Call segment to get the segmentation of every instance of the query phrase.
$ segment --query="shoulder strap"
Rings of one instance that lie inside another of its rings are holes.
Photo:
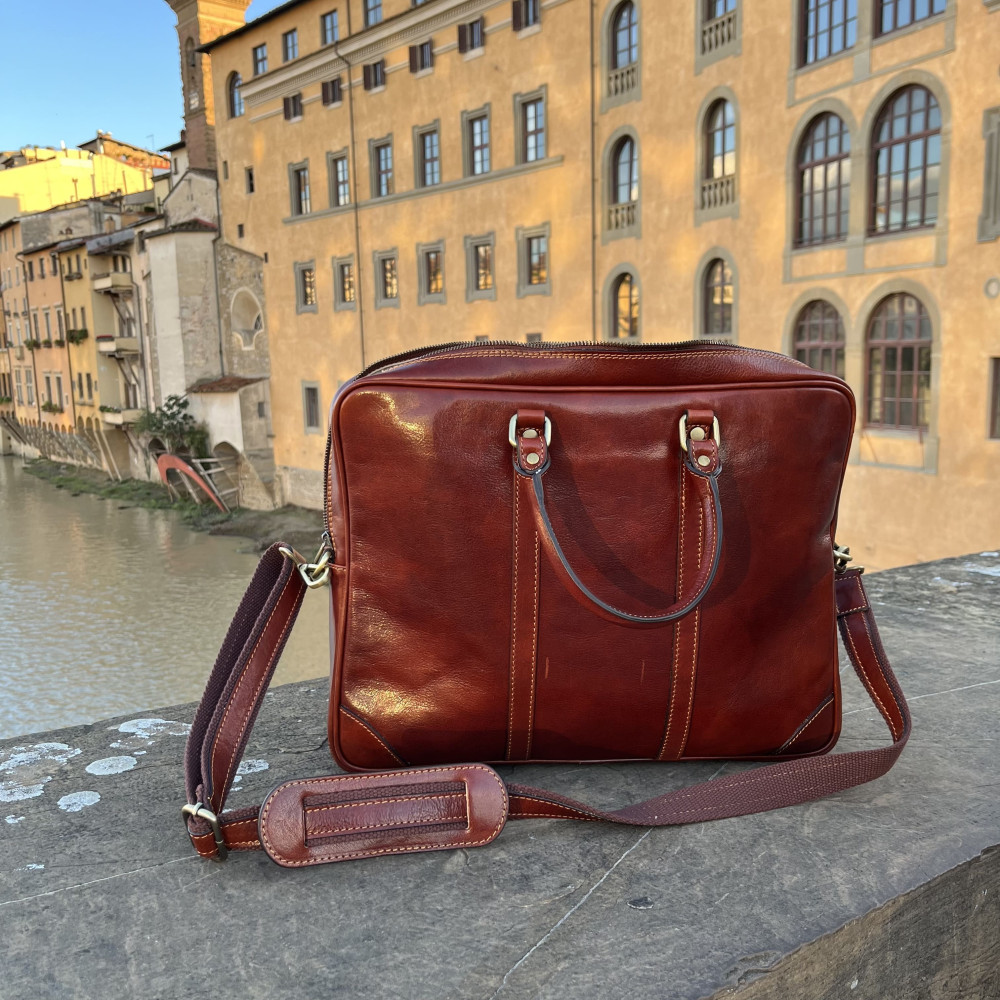
[[[840,630],[852,664],[891,732],[892,744],[883,747],[775,763],[705,782],[613,811],[600,810],[555,793],[502,780],[492,768],[479,764],[419,768],[374,774],[338,775],[286,782],[276,787],[261,806],[222,811],[255,718],[307,587],[295,563],[274,545],[263,555],[226,636],[195,718],[186,749],[187,804],[183,810],[189,835],[200,855],[220,859],[229,850],[264,849],[277,863],[291,867],[380,855],[476,846],[496,838],[508,818],[561,818],[645,826],[679,825],[761,812],[813,800],[875,779],[891,769],[909,737],[912,718],[882,646],[858,568],[837,573],[836,604]]]

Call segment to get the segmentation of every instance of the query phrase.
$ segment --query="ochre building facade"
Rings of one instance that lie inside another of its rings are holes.
[[[473,339],[674,341],[705,337],[786,353],[845,376],[858,399],[857,432],[841,508],[839,537],[872,567],[886,567],[1000,545],[1000,156],[1000,6],[993,0],[783,0],[674,3],[562,0],[305,0],[289,3],[203,47],[211,62],[224,241],[263,258],[275,463],[285,502],[320,505],[326,412],[338,386],[369,362],[421,345]],[[789,427],[788,448],[798,447],[803,428]]]

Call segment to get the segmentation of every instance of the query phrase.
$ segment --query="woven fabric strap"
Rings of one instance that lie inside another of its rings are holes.
[[[224,805],[253,724],[306,589],[297,567],[274,546],[264,553],[224,641],[193,724],[186,749],[187,827],[199,855],[218,858],[228,850],[264,849],[280,864],[296,866],[380,855],[472,846],[494,839],[508,818],[559,818],[609,822],[646,827],[676,825],[746,815],[806,802],[873,780],[890,770],[908,740],[912,724],[908,707],[881,644],[859,570],[848,570],[836,576],[836,609],[841,634],[853,666],[891,732],[890,746],[781,762],[745,770],[612,811],[601,810],[546,790],[504,781],[485,765],[426,768],[361,776],[340,774],[280,784],[262,805],[224,812]],[[485,824],[483,836],[474,836],[478,825]],[[461,783],[462,795],[448,790]]]

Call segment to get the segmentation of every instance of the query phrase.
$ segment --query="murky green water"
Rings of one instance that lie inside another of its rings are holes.
[[[172,512],[119,508],[119,502],[83,495],[75,497],[24,472],[19,458],[0,458],[0,739],[199,699],[227,626],[257,561],[246,540],[209,536],[186,529]],[[303,609],[277,671],[276,684],[328,674],[327,591],[307,594]]]

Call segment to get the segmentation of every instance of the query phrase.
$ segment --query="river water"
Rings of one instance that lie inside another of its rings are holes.
[[[23,471],[21,459],[0,456],[0,739],[199,699],[225,632],[257,561],[248,540],[194,533],[171,511],[120,508],[120,501],[72,495]],[[320,677],[328,674],[328,591],[308,593],[273,683]]]

